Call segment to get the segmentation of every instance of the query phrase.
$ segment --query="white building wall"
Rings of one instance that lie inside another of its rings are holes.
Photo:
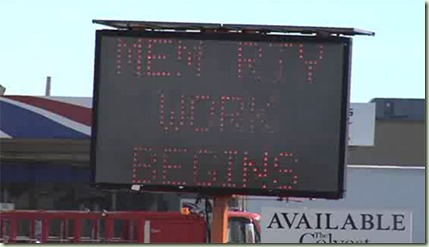
[[[347,169],[347,174],[345,199],[337,200],[329,200],[317,199],[309,201],[299,202],[293,202],[277,201],[276,198],[250,197],[247,204],[247,210],[252,212],[261,213],[261,207],[307,207],[350,208],[381,209],[394,209],[409,210],[413,212],[412,239],[414,243],[423,243],[426,241],[425,237],[426,227],[425,229],[426,211],[425,207],[426,191],[425,177],[426,172],[424,167],[406,168],[376,168],[349,166]]]

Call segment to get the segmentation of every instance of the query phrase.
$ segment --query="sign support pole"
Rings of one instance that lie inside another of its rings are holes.
[[[211,243],[227,243],[228,239],[228,218],[229,206],[229,202],[233,196],[215,196],[214,199],[213,213],[213,217],[211,231]]]

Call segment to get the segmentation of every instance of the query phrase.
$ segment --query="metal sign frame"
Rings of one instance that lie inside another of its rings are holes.
[[[244,24],[231,24],[209,23],[199,23],[177,22],[160,22],[138,21],[110,20],[93,20],[93,23],[102,25],[113,28],[125,30],[145,30],[149,31],[160,30],[191,31],[198,31],[202,32],[211,31],[227,32],[254,33],[268,34],[272,33],[277,34],[289,34],[293,33],[304,34],[312,34],[329,36],[331,35],[338,36],[342,35],[347,36],[361,35],[374,36],[374,32],[354,28],[334,27],[301,26],[283,25],[266,25]]]
[[[232,189],[205,187],[164,186],[160,185],[154,186],[149,186],[145,185],[141,188],[148,191],[157,191],[188,192],[212,195],[229,195],[233,194],[250,195],[258,195],[288,197],[306,197],[317,198],[338,199],[343,197],[345,185],[345,169],[347,146],[347,118],[349,106],[350,77],[351,71],[351,61],[352,41],[350,37],[329,36],[314,36],[270,35],[269,39],[272,40],[288,38],[292,40],[318,42],[341,42],[345,44],[344,60],[342,71],[343,71],[341,104],[340,137],[339,143],[340,147],[337,179],[338,183],[337,191],[293,191],[269,190],[265,189],[263,194],[261,189],[256,190],[246,189]],[[97,134],[98,118],[97,114],[100,82],[100,67],[101,37],[105,35],[121,37],[139,37],[142,35],[145,37],[178,38],[224,40],[267,41],[266,34],[256,33],[238,33],[210,32],[206,33],[196,32],[186,32],[158,31],[143,29],[129,29],[127,30],[97,30],[96,37],[95,62],[93,106],[91,146],[91,166],[92,180],[95,186],[102,188],[129,188],[132,184],[95,183]]]

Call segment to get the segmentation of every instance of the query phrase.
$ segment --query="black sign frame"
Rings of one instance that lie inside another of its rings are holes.
[[[338,164],[338,187],[336,191],[306,191],[255,189],[244,189],[232,188],[228,189],[216,187],[197,187],[162,185],[144,185],[142,189],[148,191],[159,191],[185,193],[197,193],[209,195],[254,195],[265,196],[288,197],[322,198],[331,199],[339,199],[344,196],[345,188],[345,172],[347,152],[347,123],[350,94],[351,59],[352,45],[352,39],[348,37],[336,36],[272,35],[249,33],[193,32],[186,32],[133,30],[97,30],[96,33],[94,69],[92,128],[90,156],[91,184],[96,187],[102,189],[116,189],[131,188],[132,184],[110,183],[101,183],[96,181],[97,164],[96,157],[96,151],[98,135],[97,128],[99,124],[97,112],[99,108],[100,74],[101,40],[103,36],[128,37],[155,38],[172,38],[187,39],[210,40],[249,41],[280,41],[286,39],[289,41],[336,43],[344,43],[343,73],[341,103],[341,114],[339,136],[340,152],[338,153],[340,164]]]

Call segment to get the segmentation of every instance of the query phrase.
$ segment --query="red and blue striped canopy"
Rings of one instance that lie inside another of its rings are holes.
[[[91,124],[92,98],[88,97],[48,97],[26,96],[0,96],[0,138],[40,139],[86,139],[90,137],[91,133]]]

